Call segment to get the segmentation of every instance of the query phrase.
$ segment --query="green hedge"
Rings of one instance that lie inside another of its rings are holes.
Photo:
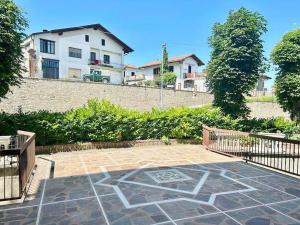
[[[64,113],[55,113],[43,111],[38,112],[10,114],[4,113],[0,114],[0,135],[4,135],[15,134],[17,129],[32,131],[37,134],[37,145],[44,145],[98,141],[113,141],[130,140],[159,139],[163,137],[181,139],[197,139],[202,136],[202,125],[205,124],[209,126],[228,129],[257,132],[275,132],[279,131],[288,134],[293,134],[299,131],[294,123],[283,118],[269,119],[234,120],[227,116],[223,116],[219,110],[211,107],[193,108],[187,108],[181,107],[168,109],[163,111],[155,109],[150,112],[141,112],[125,109],[104,100],[100,102],[95,100],[91,100],[83,107]]]

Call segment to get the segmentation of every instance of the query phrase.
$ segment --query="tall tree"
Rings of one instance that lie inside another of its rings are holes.
[[[213,28],[211,37],[209,39],[209,44],[212,49],[211,56],[207,69],[208,74],[207,81],[209,89],[214,95],[214,105],[220,108],[224,114],[228,114],[235,118],[242,117],[246,117],[250,111],[246,104],[245,95],[249,95],[254,88],[259,78],[259,75],[264,72],[265,64],[265,59],[263,55],[263,42],[261,38],[262,34],[267,31],[266,25],[266,21],[263,16],[256,12],[252,12],[243,7],[236,11],[230,11],[227,19],[225,23],[216,23]]]
[[[163,75],[163,74],[168,72],[169,71],[168,66],[168,56],[167,47],[165,43],[163,46],[163,56],[161,64],[161,75]]]
[[[21,9],[11,0],[0,0],[0,99],[5,96],[6,93],[10,91],[10,85],[18,85],[20,82],[21,74],[23,70],[21,65],[23,57],[22,52],[21,43],[25,36],[24,31],[28,25],[26,20]]]
[[[277,76],[275,82],[275,92],[278,102],[282,106],[284,110],[290,112],[291,118],[300,123],[300,29],[299,29],[286,33],[282,39],[274,48],[271,55],[271,58],[275,65],[277,65]]]

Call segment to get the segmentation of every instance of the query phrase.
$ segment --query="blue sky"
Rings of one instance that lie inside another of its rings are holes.
[[[210,51],[207,40],[211,33],[211,28],[215,22],[224,22],[230,9],[237,9],[243,6],[250,10],[259,12],[264,15],[268,22],[268,31],[264,36],[264,50],[268,58],[273,47],[281,38],[283,34],[293,29],[300,27],[300,1],[296,0],[178,0],[89,0],[16,0],[16,3],[26,11],[30,26],[27,32],[28,34],[33,32],[40,31],[45,28],[50,29],[90,24],[95,23],[100,23],[135,50],[125,57],[125,62],[139,65],[157,59],[161,58],[161,46],[163,42],[167,43],[168,47],[169,56],[173,56],[188,53],[195,53],[206,63],[209,61]],[[269,74],[274,78],[274,71],[270,71]],[[273,81],[271,80],[267,84],[269,88]]]

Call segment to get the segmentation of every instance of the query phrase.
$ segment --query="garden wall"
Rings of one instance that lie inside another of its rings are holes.
[[[270,102],[250,102],[252,103],[247,103],[247,106],[250,108],[251,112],[250,116],[253,117],[262,118],[279,117],[283,117],[287,119],[291,118],[290,117],[289,113],[283,111],[283,110],[278,103]]]
[[[111,102],[118,104],[124,107],[140,110],[150,110],[151,108],[160,106],[160,89],[156,88],[101,84],[102,83],[93,83],[76,81],[52,80],[30,79],[23,79],[23,82],[21,86],[12,88],[13,93],[6,94],[7,99],[2,100],[0,103],[0,112],[3,111],[11,113],[16,112],[21,107],[24,112],[28,111],[47,110],[58,112],[64,111],[81,106],[87,102],[90,98],[100,98],[110,99]],[[205,93],[196,93],[185,91],[163,90],[164,107],[185,106],[191,106],[207,104],[211,103],[213,98],[212,95]]]

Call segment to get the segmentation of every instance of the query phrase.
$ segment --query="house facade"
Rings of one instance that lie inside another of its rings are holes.
[[[205,64],[194,54],[188,54],[181,56],[173,57],[168,59],[169,69],[170,72],[174,72],[177,76],[176,80],[175,89],[180,90],[196,91],[201,92],[206,92],[207,90],[205,83],[206,78],[204,73],[200,72],[200,67]],[[145,80],[154,80],[160,76],[160,69],[161,61],[154,61],[144,65],[139,68],[142,69],[145,76]]]
[[[131,48],[101,25],[99,24],[93,24],[84,26],[66,28],[51,30],[43,30],[42,32],[34,33],[27,37],[23,43],[24,61],[24,65],[27,70],[23,75],[25,77],[34,77],[39,78],[81,80],[84,74],[89,74],[95,71],[99,71],[102,75],[110,77],[110,83],[119,84],[123,83],[124,75],[124,56],[134,50]]]
[[[142,69],[141,69],[136,66],[131,64],[127,64],[125,67],[124,76],[124,84],[133,85],[142,85],[145,80],[145,76]]]

